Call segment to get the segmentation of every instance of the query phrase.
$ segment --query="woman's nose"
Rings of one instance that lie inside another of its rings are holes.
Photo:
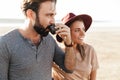
[[[80,34],[81,36],[85,36],[85,31],[81,31]]]

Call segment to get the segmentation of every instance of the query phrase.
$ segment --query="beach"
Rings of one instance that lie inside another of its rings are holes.
[[[120,75],[119,77],[120,71],[120,51],[119,53],[120,47],[120,27],[113,26],[112,28],[104,26],[100,27],[95,27],[97,28],[91,27],[89,31],[86,32],[85,42],[89,43],[90,44],[95,48],[98,58],[99,64],[99,68],[97,72],[97,80],[120,80]],[[0,35],[2,35],[7,32],[11,30],[17,28],[15,27],[0,27]]]
[[[86,35],[86,42],[87,42],[92,45],[93,45],[93,46],[95,49],[97,53],[99,63],[99,67],[97,75],[97,80],[120,80],[120,75],[119,77],[120,71],[120,51],[119,53],[120,46],[120,29],[118,28],[119,30],[110,30],[110,32],[108,27],[108,30],[88,32]]]

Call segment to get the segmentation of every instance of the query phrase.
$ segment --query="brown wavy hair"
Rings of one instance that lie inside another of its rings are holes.
[[[21,5],[22,12],[26,15],[26,11],[29,9],[31,9],[37,14],[40,6],[41,4],[42,3],[48,1],[55,2],[56,5],[57,0],[23,0],[22,4]]]

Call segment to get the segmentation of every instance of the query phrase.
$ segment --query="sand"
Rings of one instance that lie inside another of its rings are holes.
[[[100,27],[98,28],[91,28],[86,34],[86,36],[85,41],[90,44],[93,45],[93,46],[95,49],[97,53],[99,64],[100,66],[97,73],[97,80],[120,80],[120,75],[119,77],[120,71],[120,50],[119,52],[120,48],[120,28],[113,27],[113,29],[108,27],[109,28],[104,28],[104,25],[101,29]],[[11,31],[9,30],[14,29],[14,27],[0,27],[0,33],[1,35],[8,31]]]
[[[104,30],[98,31],[97,30],[92,32],[92,31],[87,33],[86,36],[86,42],[87,42],[92,45],[93,45],[97,53],[98,58],[100,67],[99,67],[97,75],[97,80],[120,80],[120,75],[119,77],[120,71],[120,50],[119,52],[120,48],[120,28],[119,28],[116,30],[109,30],[109,27],[108,30]]]

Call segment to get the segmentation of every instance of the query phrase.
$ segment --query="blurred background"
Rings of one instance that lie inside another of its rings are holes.
[[[76,15],[81,14],[88,14],[92,16],[94,21],[100,23],[100,22],[105,23],[110,23],[116,25],[120,25],[120,8],[119,10],[120,5],[120,1],[118,0],[57,0],[57,9],[56,9],[57,11],[56,20],[61,20],[61,18],[69,12],[72,12],[76,14]],[[22,0],[1,0],[0,5],[0,11],[1,9],[0,16],[0,23],[5,23],[3,22],[11,23],[16,21],[17,23],[21,23],[24,18],[24,17],[21,11],[20,6]]]
[[[86,36],[85,41],[90,44],[95,48],[97,53],[100,66],[98,70],[97,79],[98,80],[120,80],[120,75],[119,77],[120,71],[120,51],[119,53],[120,45],[120,5],[120,0],[57,0],[56,11],[57,11],[57,15],[55,16],[56,22],[60,22],[60,21],[64,15],[65,16],[68,12],[72,12],[76,14],[76,15],[83,14],[88,14],[92,16],[93,20],[93,22],[90,29],[86,32]],[[7,32],[22,25],[24,22],[24,17],[21,11],[20,6],[22,0],[1,0],[0,3],[0,35],[4,35]]]

